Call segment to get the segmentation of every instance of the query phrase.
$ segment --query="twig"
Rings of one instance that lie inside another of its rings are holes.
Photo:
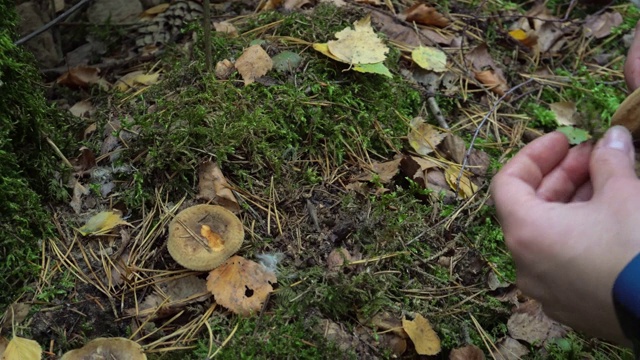
[[[18,40],[13,45],[20,45],[28,41],[42,33],[48,30],[52,27],[66,18],[70,15],[78,10],[82,7],[89,3],[92,0],[81,0],[81,1],[48,23],[37,29],[33,32]]]
[[[206,68],[207,72],[211,72],[212,68],[212,61],[211,38],[211,27],[210,4],[210,0],[203,0],[203,27],[205,47],[205,60]]]
[[[479,134],[481,129],[484,125],[488,119],[496,110],[503,100],[511,95],[516,90],[534,81],[531,77],[530,79],[513,87],[506,92],[495,102],[491,108],[483,118],[480,123],[476,129],[472,138],[470,142],[468,150],[465,154],[461,168],[456,180],[456,195],[459,191],[461,178],[466,167],[468,163],[468,160],[472,150],[473,150],[474,144]]]

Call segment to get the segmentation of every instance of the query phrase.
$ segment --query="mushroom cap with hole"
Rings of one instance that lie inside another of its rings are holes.
[[[148,360],[141,346],[137,343],[125,338],[117,337],[115,338],[97,338],[87,343],[81,348],[69,351],[62,356],[59,360],[74,360],[97,359],[139,360]]]
[[[199,271],[210,271],[221,264],[240,249],[244,238],[244,230],[242,222],[230,211],[221,206],[213,205],[196,205],[179,212],[169,225],[168,251],[175,261],[186,268]],[[199,238],[195,240],[194,235]]]

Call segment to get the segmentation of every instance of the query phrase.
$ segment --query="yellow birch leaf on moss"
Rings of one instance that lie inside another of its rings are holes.
[[[15,335],[9,342],[0,360],[40,360],[42,355],[42,350],[40,346],[36,341],[19,337]]]
[[[417,65],[426,70],[431,70],[435,72],[443,72],[447,70],[446,64],[447,62],[446,54],[442,51],[436,48],[432,47],[425,47],[419,46],[412,51],[412,59]]]
[[[353,29],[349,27],[342,30],[334,35],[339,40],[331,40],[326,45],[326,51],[321,50],[315,46],[320,44],[315,44],[313,48],[334,59],[349,64],[375,64],[383,62],[386,58],[389,49],[377,35],[371,26],[371,22],[370,15],[364,18],[355,22]]]
[[[381,62],[380,63],[370,64],[358,64],[353,66],[353,70],[364,73],[373,73],[383,75],[390,78],[392,77],[392,75],[387,67]]]
[[[465,199],[469,198],[477,191],[477,187],[464,173],[460,175],[460,166],[451,165],[445,169],[445,177],[447,182],[453,191],[458,191],[458,195]],[[460,176],[459,185],[458,182],[458,176]]]
[[[521,41],[525,40],[528,36],[526,32],[524,30],[520,29],[514,29],[516,30],[509,31],[509,35],[516,40]]]
[[[313,46],[314,49],[319,52],[332,59],[340,62],[344,62],[343,60],[337,57],[331,53],[328,47],[328,43],[314,43]]]
[[[414,344],[416,352],[420,355],[437,355],[441,350],[441,343],[439,338],[435,331],[432,328],[428,320],[418,313],[413,320],[408,320],[403,317],[402,324],[403,328]]]
[[[112,230],[115,226],[120,225],[130,225],[129,223],[122,219],[120,214],[113,211],[104,211],[95,215],[89,219],[85,225],[77,230],[84,236],[89,235],[98,235],[105,234]]]
[[[408,135],[409,144],[413,147],[418,154],[423,155],[427,155],[433,152],[436,147],[443,141],[447,134],[439,131],[433,126],[425,122],[422,117],[418,116],[411,120],[410,125],[409,123],[410,129]]]

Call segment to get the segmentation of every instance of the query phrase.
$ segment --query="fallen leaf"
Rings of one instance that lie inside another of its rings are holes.
[[[426,70],[429,70],[437,72],[443,72],[447,70],[447,58],[445,53],[437,48],[433,47],[423,47],[421,46],[414,49],[411,54],[413,60],[417,65]]]
[[[198,178],[199,178],[197,199],[209,202],[212,201],[224,207],[233,212],[237,212],[240,211],[240,207],[227,181],[218,165],[211,161],[206,161],[200,164]]]
[[[455,38],[451,35],[434,31],[428,28],[420,28],[416,30],[413,26],[409,26],[403,23],[397,21],[395,17],[381,12],[373,12],[371,15],[373,20],[380,32],[384,33],[389,39],[397,43],[405,44],[409,47],[413,47],[438,44],[450,46]]]
[[[472,174],[479,176],[485,176],[487,172],[490,165],[491,160],[489,155],[483,151],[478,149],[472,149],[467,160],[467,167]]]
[[[400,337],[405,338],[409,337],[405,331],[404,332],[402,321],[399,317],[390,312],[383,311],[375,314],[369,319],[363,318],[358,315],[358,321],[368,326],[373,328],[378,332],[383,332],[390,331]]]
[[[490,54],[488,46],[486,43],[482,43],[467,53],[465,57],[467,61],[471,62],[473,68],[478,71],[484,70],[486,68],[496,69],[497,66]]]
[[[211,293],[207,289],[206,281],[193,275],[162,282],[158,285],[158,289],[146,297],[139,305],[137,309],[133,308],[126,311],[128,315],[137,317],[143,319],[149,319],[162,318],[173,315],[191,304],[203,301],[211,297]]]
[[[383,75],[391,79],[392,75],[386,66],[381,62],[380,63],[370,64],[355,64],[352,69],[359,72],[366,73],[373,73]]]
[[[541,345],[548,340],[561,337],[566,334],[565,328],[559,323],[551,319],[543,312],[541,304],[534,300],[529,300],[517,307],[507,322],[507,328],[510,336],[517,340],[522,340],[532,344],[537,344]]]
[[[105,234],[109,232],[115,227],[119,225],[132,225],[127,222],[121,218],[121,214],[113,211],[104,211],[95,215],[88,220],[87,223],[77,230],[84,236],[89,235],[100,235]]]
[[[42,355],[42,350],[40,346],[36,341],[29,339],[14,336],[9,342],[0,359],[1,360],[40,360]]]
[[[215,68],[215,74],[216,78],[223,80],[227,80],[233,72],[235,68],[234,64],[229,60],[227,59],[223,59],[225,60],[218,61]]]
[[[435,331],[433,330],[429,321],[420,314],[416,314],[414,320],[408,320],[403,317],[402,324],[405,331],[414,344],[416,352],[420,355],[437,355],[441,350],[441,343],[439,338]]]
[[[408,139],[409,143],[416,152],[421,155],[427,155],[433,152],[440,142],[445,138],[447,134],[441,132],[431,125],[425,122],[423,118],[419,116],[412,119],[409,125],[410,129],[408,135]]]
[[[382,0],[355,0],[356,3],[358,3],[375,6],[379,6],[384,4]]]
[[[283,51],[272,58],[273,64],[276,71],[281,72],[291,72],[296,69],[301,65],[302,61],[302,57],[295,52],[287,51]]]
[[[442,28],[448,26],[450,23],[449,19],[444,16],[438,12],[435,8],[427,5],[423,3],[416,3],[416,4],[406,9],[403,13],[404,20],[411,22],[415,22],[419,24],[426,25],[430,25]]]
[[[258,11],[265,11],[274,10],[278,8],[283,2],[283,0],[268,0],[258,8]]]
[[[445,138],[442,144],[443,151],[446,156],[449,160],[453,161],[458,164],[462,164],[466,153],[466,144],[464,140],[460,137],[450,132]]]
[[[223,22],[214,22],[213,24],[216,32],[224,33],[228,34],[232,37],[234,37],[238,36],[238,32],[235,26],[232,24],[226,21],[221,21]]]
[[[611,34],[612,29],[621,25],[623,21],[622,15],[616,11],[611,12],[607,12],[597,15],[590,15],[586,17],[585,21],[583,26],[587,35],[592,36],[598,39],[603,38]]]
[[[577,110],[576,103],[568,101],[560,102],[553,103],[549,105],[550,110],[555,114],[556,118],[556,122],[561,125],[565,125],[569,126],[576,125],[576,120],[574,116]]]
[[[528,347],[516,340],[512,338],[507,336],[497,342],[495,350],[491,348],[491,355],[497,360],[519,360],[523,357],[527,355],[529,351]]]
[[[0,360],[4,359],[3,358],[3,355],[6,350],[9,340],[4,337],[0,337]]]
[[[449,165],[445,170],[446,180],[450,187],[454,191],[458,190],[458,195],[463,198],[466,199],[470,198],[478,189],[476,185],[463,173],[461,176],[460,171],[460,167],[455,165]],[[460,177],[459,182],[458,177]]]
[[[54,0],[54,12],[57,13],[65,9],[65,0]]]
[[[525,31],[522,29],[516,29],[509,32],[509,36],[518,41],[529,48],[534,47],[537,43],[538,37],[533,30]]]
[[[99,68],[87,66],[78,66],[70,69],[62,75],[56,80],[57,84],[74,88],[87,88],[91,85],[98,85],[104,89],[108,88],[108,83],[99,76],[100,70]]]
[[[449,356],[449,360],[485,360],[485,356],[483,351],[475,345],[466,345],[466,346],[454,349],[450,352]]]
[[[257,79],[265,75],[268,71],[272,69],[273,65],[272,61],[268,54],[264,51],[260,45],[253,45],[248,47],[236,61],[235,66],[242,77],[246,86],[252,83]]]
[[[71,164],[72,163],[76,172],[83,172],[91,169],[96,166],[96,158],[92,150],[84,146],[79,149],[80,153],[77,157],[71,160]]]
[[[332,40],[327,43],[328,50],[338,59],[343,62],[350,64],[372,64],[384,62],[389,49],[374,31],[371,25],[371,19],[369,15],[364,18],[354,22],[354,28],[347,27],[334,35],[339,40]]]
[[[131,340],[124,338],[97,338],[88,342],[81,348],[69,351],[62,356],[60,360],[94,359],[115,360],[145,360],[147,359],[141,346],[137,343]]]
[[[170,4],[171,3],[163,3],[158,5],[157,5],[150,8],[141,13],[140,16],[142,18],[152,18],[159,14],[163,13],[164,12],[169,8]]]
[[[546,22],[539,27],[536,31],[536,34],[538,38],[537,44],[540,52],[543,53],[549,52],[553,53],[559,50],[556,46],[565,35],[555,22]],[[554,49],[555,47],[555,51],[551,51]]]
[[[73,177],[73,190],[72,199],[69,204],[77,215],[82,211],[82,197],[89,194],[89,188],[84,186],[80,183],[76,177]]]
[[[568,139],[570,145],[576,145],[586,141],[590,139],[591,135],[585,130],[576,127],[570,126],[565,126],[555,129],[564,134]]]
[[[146,85],[144,86],[152,85],[158,82],[160,74],[159,72],[149,74],[143,70],[139,70],[127,74],[118,79],[115,84],[114,87],[120,91],[125,91],[130,88],[133,88],[140,85]]]
[[[260,311],[269,294],[273,291],[273,286],[277,281],[275,274],[269,271],[263,266],[257,263],[243,258],[239,256],[233,256],[217,268],[211,271],[207,278],[207,289],[214,295],[216,302],[237,314],[244,316],[257,315]]]
[[[285,0],[283,6],[284,9],[287,10],[301,9],[305,7],[313,4],[313,1],[309,0]]]
[[[31,309],[31,305],[16,302],[7,307],[4,314],[0,320],[0,329],[10,329],[13,325],[11,324],[20,324],[24,320],[25,320]]]
[[[96,109],[92,104],[90,100],[83,100],[74,104],[69,110],[71,114],[77,117],[84,118],[89,118],[95,113]]]
[[[373,162],[370,172],[359,177],[355,180],[364,181],[372,181],[376,179],[383,184],[389,183],[393,178],[400,170],[399,166],[401,161],[402,161],[402,157],[398,157],[395,159],[390,161],[384,162]]]
[[[501,96],[505,94],[508,89],[509,89],[505,79],[500,74],[493,70],[486,70],[482,71],[478,71],[474,73],[475,77],[478,81],[486,86],[492,91]]]
[[[326,319],[322,319],[316,327],[316,331],[322,334],[325,339],[333,343],[342,351],[348,351],[357,348],[359,341],[357,337],[344,329],[338,324],[330,320]]]

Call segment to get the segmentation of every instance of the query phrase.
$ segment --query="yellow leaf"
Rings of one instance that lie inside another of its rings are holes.
[[[412,51],[412,58],[415,63],[422,68],[426,70],[431,70],[437,72],[443,72],[447,70],[446,63],[447,63],[446,54],[442,51],[436,48],[432,47],[425,47],[419,46]]]
[[[402,322],[403,328],[414,344],[416,351],[419,355],[437,355],[441,350],[441,343],[439,337],[432,328],[428,320],[418,313],[412,321],[403,318]]]
[[[477,191],[477,187],[464,173],[460,175],[460,167],[455,165],[451,165],[445,170],[445,174],[446,180],[452,190],[458,191],[458,195],[465,199],[469,198]],[[458,176],[460,176],[459,184],[459,189],[458,186]]]
[[[78,230],[83,236],[90,235],[99,235],[107,233],[112,230],[115,226],[123,224],[124,225],[131,225],[122,219],[120,214],[113,211],[104,211],[95,215],[87,221],[87,223]]]
[[[328,43],[313,43],[313,48],[317,51],[334,60],[341,62],[348,63],[337,57],[331,53],[328,47]]]
[[[334,35],[339,40],[332,40],[327,43],[328,48],[331,54],[340,59],[340,61],[350,64],[373,64],[383,62],[386,58],[386,53],[390,50],[376,34],[371,26],[370,15],[360,20],[354,22],[354,30],[349,27],[342,30]]]
[[[409,143],[419,155],[427,155],[433,152],[435,148],[446,137],[446,133],[439,132],[434,126],[426,123],[422,117],[416,117],[410,121],[410,130],[408,136]]]
[[[165,12],[170,5],[170,3],[163,3],[150,8],[144,11],[140,16],[143,17],[152,17],[161,13]]]
[[[159,78],[159,72],[151,74],[148,74],[141,70],[129,73],[123,76],[116,82],[115,87],[120,91],[125,91],[130,88],[140,85],[152,85],[158,82]]]
[[[516,29],[509,32],[509,35],[516,40],[521,41],[525,40],[528,36],[526,32],[524,30],[520,29]]]
[[[8,344],[0,360],[41,360],[42,350],[40,346],[36,341],[19,337],[15,335]]]

